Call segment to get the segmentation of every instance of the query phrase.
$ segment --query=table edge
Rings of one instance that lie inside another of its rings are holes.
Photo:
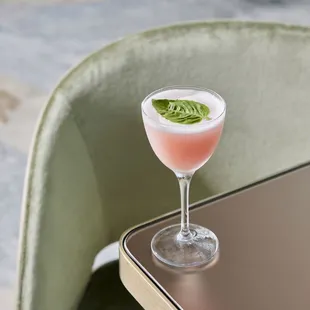
[[[119,266],[120,270],[119,274],[122,282],[125,287],[130,293],[144,309],[165,310],[173,310],[180,309],[173,304],[170,300],[157,286],[151,279],[151,278],[147,276],[146,271],[143,271],[127,253],[123,245],[120,245],[119,254]]]

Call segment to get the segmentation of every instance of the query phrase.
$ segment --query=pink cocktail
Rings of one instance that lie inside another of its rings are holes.
[[[200,131],[194,132],[175,132],[155,127],[146,123],[145,127],[149,141],[156,155],[167,167],[176,172],[193,172],[200,168],[212,155],[220,138],[223,127],[223,122],[219,122],[216,126]]]
[[[154,92],[145,98],[142,104],[142,115],[145,128],[148,139],[153,150],[162,163],[175,173],[180,183],[182,218],[181,225],[175,225],[167,228],[157,233],[152,240],[152,250],[155,256],[162,261],[170,265],[177,266],[196,266],[204,264],[212,259],[216,253],[218,248],[218,241],[214,233],[207,229],[196,225],[189,224],[188,215],[188,199],[190,181],[195,171],[207,162],[212,155],[219,141],[223,128],[226,110],[226,106],[224,101],[219,95],[212,91],[193,87],[174,86],[164,88]],[[163,116],[154,108],[153,100],[164,99],[175,101],[181,100],[198,102],[202,105],[207,105],[209,112],[208,117],[191,124],[183,123],[179,123],[171,121]]]

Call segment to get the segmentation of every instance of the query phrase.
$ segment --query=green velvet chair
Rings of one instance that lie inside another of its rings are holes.
[[[96,254],[107,245],[118,240],[123,231],[134,225],[179,207],[177,182],[175,176],[162,165],[153,153],[146,138],[140,115],[140,103],[148,93],[163,86],[177,84],[204,86],[214,90],[227,100],[227,116],[223,137],[213,158],[195,175],[192,185],[191,197],[194,201],[234,189],[309,160],[310,156],[310,29],[301,27],[243,22],[200,22],[157,29],[128,37],[105,47],[87,58],[64,77],[52,94],[39,121],[30,157],[24,195],[19,273],[18,310],[121,309],[139,309],[138,305],[120,284],[117,263],[110,263],[102,267],[91,278],[91,268]]]

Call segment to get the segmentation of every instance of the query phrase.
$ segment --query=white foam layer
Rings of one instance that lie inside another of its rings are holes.
[[[156,93],[148,98],[143,104],[143,110],[147,116],[146,118],[144,115],[144,121],[148,122],[148,124],[167,130],[175,132],[192,132],[203,131],[215,126],[224,119],[225,113],[223,113],[225,109],[225,103],[218,97],[210,92],[197,90],[185,89],[171,89]],[[209,116],[212,120],[202,120],[201,122],[193,124],[182,124],[174,123],[162,117],[155,109],[152,104],[152,99],[179,99],[192,100],[207,105],[210,110]]]

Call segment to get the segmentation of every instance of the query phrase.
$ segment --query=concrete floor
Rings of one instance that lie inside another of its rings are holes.
[[[153,27],[188,20],[202,20],[220,18],[285,21],[289,23],[310,24],[310,1],[294,0],[173,0],[105,0],[101,1],[79,0],[54,0],[48,1],[28,0],[2,0],[0,6],[0,309],[5,310],[13,310],[13,295],[16,271],[16,258],[19,226],[20,206],[24,175],[27,159],[28,150],[34,126],[40,110],[43,106],[49,93],[58,80],[70,67],[78,62],[90,52],[126,35]]]

